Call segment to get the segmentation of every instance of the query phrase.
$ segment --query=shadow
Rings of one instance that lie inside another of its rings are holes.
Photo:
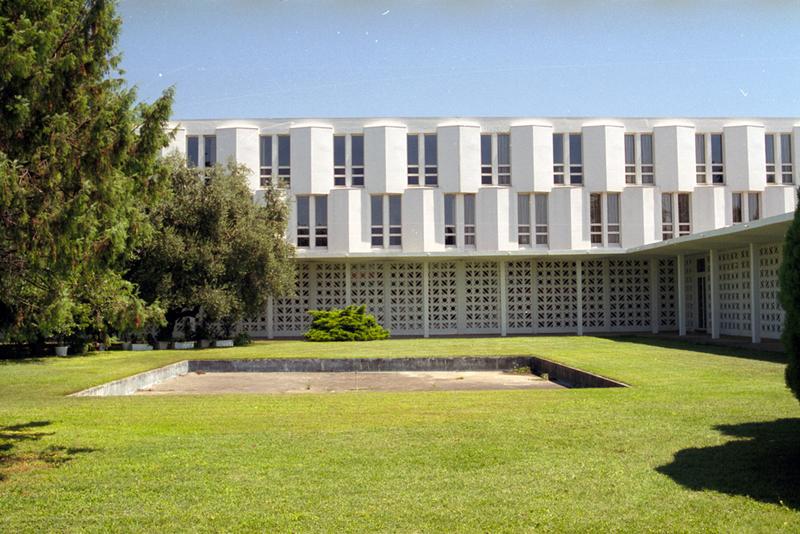
[[[656,337],[657,336],[621,334],[622,335],[601,335],[595,336],[614,341],[639,344],[658,347],[692,351],[715,355],[742,358],[773,363],[787,363],[785,352],[771,351],[745,345],[737,347],[714,344],[693,339],[680,339]]]
[[[46,432],[38,430],[52,424],[51,421],[30,421],[30,422],[0,427],[0,483],[7,479],[9,472],[32,469],[38,466],[57,466],[65,464],[80,454],[95,452],[97,449],[81,447],[66,447],[55,445],[50,445],[40,450],[34,450],[37,448],[26,445],[24,450],[20,450],[19,445],[24,442],[37,442],[48,436],[53,436],[55,432]]]
[[[783,505],[800,511],[800,418],[763,422],[716,426],[715,429],[726,435],[741,438],[718,446],[685,449],[676,453],[672,462],[656,468],[658,472],[668,476],[681,485],[694,491],[711,490],[726,494],[744,496],[766,503]]]

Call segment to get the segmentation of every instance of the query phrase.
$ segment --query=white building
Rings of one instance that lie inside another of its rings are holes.
[[[783,315],[777,300],[777,276],[782,240],[795,206],[800,137],[800,119],[623,119],[412,118],[406,119],[329,119],[193,120],[176,122],[177,134],[170,149],[185,153],[191,165],[206,166],[232,158],[252,169],[250,185],[256,195],[269,179],[287,185],[292,210],[287,238],[298,247],[298,295],[271,301],[264,314],[243,325],[256,337],[301,336],[311,321],[305,310],[363,303],[395,335],[583,333],[633,331],[672,331],[774,338],[780,335]]]

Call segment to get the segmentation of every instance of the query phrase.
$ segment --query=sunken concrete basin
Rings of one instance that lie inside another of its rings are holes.
[[[132,395],[167,381],[190,374],[215,376],[219,374],[236,373],[283,373],[285,377],[297,380],[298,375],[313,373],[363,373],[389,375],[393,373],[403,374],[405,379],[422,377],[431,380],[444,380],[448,373],[463,373],[463,376],[451,376],[450,380],[464,380],[480,382],[480,375],[493,372],[495,377],[503,372],[508,372],[506,383],[523,380],[522,376],[513,379],[513,369],[529,368],[534,375],[527,374],[527,380],[536,380],[538,388],[556,387],[587,388],[628,387],[624,383],[535,356],[513,356],[501,357],[465,356],[445,358],[351,358],[325,359],[314,358],[280,359],[214,360],[186,360],[73,393],[72,396],[117,396]],[[487,387],[483,389],[528,389],[528,387],[515,387]],[[464,387],[461,383],[456,389],[482,389],[481,387]],[[341,382],[343,378],[332,376],[332,380]],[[427,390],[413,387],[408,390]],[[401,387],[387,390],[405,390]],[[285,392],[275,390],[269,392]]]

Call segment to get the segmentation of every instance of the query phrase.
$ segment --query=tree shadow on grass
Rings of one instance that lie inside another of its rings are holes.
[[[715,426],[723,434],[740,438],[718,446],[685,449],[676,453],[671,463],[658,467],[657,471],[668,476],[680,484],[692,490],[711,490],[732,495],[746,496],[765,503],[781,504],[796,510],[800,510],[800,419],[794,418],[763,422]]]
[[[56,445],[49,445],[40,449],[33,447],[26,446],[24,451],[18,446],[24,442],[37,442],[47,436],[51,436],[55,433],[39,430],[50,425],[51,421],[30,421],[30,422],[0,427],[0,483],[7,479],[9,473],[22,470],[27,470],[44,466],[57,466],[65,464],[80,454],[95,452],[97,449],[81,447],[67,447]]]
[[[786,363],[786,353],[760,349],[744,344],[738,347],[719,345],[688,339],[684,340],[644,335],[624,335],[598,336],[614,341],[639,344],[664,348],[671,348],[721,356],[727,356],[776,363]]]

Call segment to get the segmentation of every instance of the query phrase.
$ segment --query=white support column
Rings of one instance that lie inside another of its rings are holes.
[[[660,307],[658,285],[658,259],[652,257],[649,262],[650,286],[650,311],[651,333],[657,334],[659,331],[659,311]]]
[[[351,269],[351,265],[349,262],[345,264],[345,301],[348,306],[352,304],[352,282],[351,278],[352,276]]]
[[[720,335],[720,307],[719,290],[718,255],[717,250],[713,249],[709,251],[709,272],[710,294],[711,328],[711,335],[712,339],[719,339]]]
[[[761,343],[761,313],[760,290],[760,272],[759,268],[760,260],[760,252],[759,247],[752,243],[749,245],[750,273],[750,303],[751,325],[751,339],[752,343]]]
[[[538,306],[537,283],[537,262],[534,258],[531,262],[531,309],[532,331],[534,335],[538,333]]]
[[[500,311],[499,315],[500,319],[500,332],[503,337],[507,336],[508,322],[508,307],[507,284],[507,265],[505,260],[498,261],[499,279],[499,285],[500,297],[499,301]]]
[[[427,339],[430,335],[429,324],[429,262],[423,262],[423,286],[422,290],[423,294],[423,337]]]
[[[686,308],[685,285],[685,259],[683,254],[679,254],[676,259],[676,275],[677,297],[677,314],[678,330],[679,336],[686,336]]]
[[[576,286],[577,300],[576,304],[577,310],[577,335],[582,336],[583,334],[583,318],[582,295],[582,261],[578,260],[576,263]]]
[[[267,301],[266,312],[267,331],[267,335],[268,339],[274,339],[274,321],[273,317],[274,311],[274,301],[272,296],[270,296]]]

